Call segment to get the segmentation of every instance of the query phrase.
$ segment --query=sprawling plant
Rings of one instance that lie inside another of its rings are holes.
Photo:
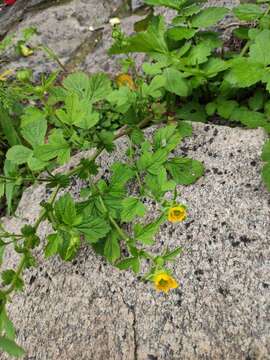
[[[4,263],[4,256],[7,246],[12,246],[21,257],[17,269],[2,270],[2,288],[0,292],[0,348],[17,357],[25,353],[15,342],[15,329],[5,310],[12,294],[23,289],[23,270],[36,265],[35,249],[41,245],[44,249],[44,257],[57,256],[66,261],[73,260],[82,245],[88,245],[120,270],[128,269],[141,274],[141,264],[147,260],[148,268],[141,278],[152,282],[157,290],[166,292],[179,286],[167,264],[181,252],[181,248],[164,249],[161,254],[153,254],[148,248],[155,243],[155,236],[164,221],[177,222],[186,220],[188,213],[186,205],[181,203],[177,185],[188,185],[194,183],[205,172],[200,161],[174,155],[174,151],[184,137],[192,135],[192,127],[187,120],[204,122],[219,118],[250,128],[262,127],[268,134],[270,130],[270,19],[268,1],[258,1],[259,4],[243,4],[232,10],[236,19],[234,35],[240,42],[240,51],[225,46],[219,32],[212,28],[230,12],[227,8],[201,7],[203,1],[185,0],[146,0],[145,4],[170,7],[178,13],[168,26],[162,16],[154,16],[152,9],[145,20],[135,24],[136,33],[128,37],[122,32],[119,20],[113,22],[113,43],[109,54],[127,54],[122,61],[123,72],[113,80],[103,73],[89,75],[82,72],[67,73],[65,67],[51,50],[42,45],[35,49],[28,44],[36,29],[27,29],[15,47],[16,51],[26,57],[41,49],[60,64],[61,71],[41,76],[40,82],[34,81],[31,69],[19,69],[13,77],[10,71],[0,73],[0,138],[4,142],[3,153],[5,157],[0,184],[0,194],[5,195],[8,212],[13,212],[21,189],[34,183],[44,183],[52,192],[51,197],[41,203],[41,212],[33,225],[24,225],[19,233],[12,233],[0,227],[0,264]],[[106,174],[100,167],[100,156],[104,151],[114,157],[115,141],[125,136],[126,151],[121,161],[114,161]],[[69,162],[72,154],[91,149],[91,155],[82,159],[73,169],[59,173],[56,168]],[[263,150],[262,158],[266,163],[263,170],[263,179],[270,190],[270,146],[268,141]],[[67,190],[75,177],[84,180],[85,185],[76,201]],[[52,232],[41,243],[38,230],[44,220],[51,224]],[[132,54],[140,51],[148,56],[138,72]],[[156,125],[153,135],[142,130],[152,124]],[[0,47],[3,52],[13,38],[6,38]],[[155,216],[149,213],[149,202],[155,206]]]

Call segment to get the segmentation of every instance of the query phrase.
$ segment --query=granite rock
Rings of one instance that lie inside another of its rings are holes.
[[[176,154],[185,155],[201,160],[206,168],[205,175],[195,185],[179,188],[181,195],[180,201],[186,203],[189,209],[189,217],[184,223],[163,225],[156,239],[156,251],[165,245],[171,247],[182,246],[185,252],[173,265],[174,274],[181,284],[180,288],[167,295],[156,293],[152,286],[138,281],[132,272],[121,272],[107,264],[88,247],[83,247],[78,256],[72,263],[64,263],[55,258],[44,260],[42,254],[38,252],[39,267],[26,272],[26,290],[15,296],[9,307],[9,311],[18,331],[18,342],[27,349],[28,354],[24,359],[47,360],[102,360],[106,359],[125,360],[181,360],[218,359],[230,360],[255,359],[266,360],[270,358],[269,320],[270,296],[269,267],[270,197],[263,185],[260,176],[261,163],[260,155],[265,136],[261,130],[248,130],[210,125],[194,124],[194,134],[176,150]],[[21,201],[16,218],[4,219],[5,227],[17,232],[25,221],[33,224],[38,212],[37,203],[49,195],[42,185],[27,190]],[[112,159],[122,159],[127,144],[125,139],[120,139]],[[113,160],[104,153],[99,159],[102,165],[102,175]],[[75,181],[70,191],[77,199],[82,184]],[[51,229],[44,222],[39,233],[43,239]],[[8,259],[9,266],[14,264],[15,256],[10,252]],[[148,135],[154,131],[150,127]]]

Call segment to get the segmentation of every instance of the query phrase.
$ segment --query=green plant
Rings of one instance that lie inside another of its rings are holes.
[[[17,269],[7,269],[2,272],[2,288],[0,292],[0,347],[11,355],[19,356],[25,352],[15,343],[15,331],[6,311],[6,305],[12,293],[23,289],[23,270],[36,265],[35,248],[43,245],[45,257],[56,255],[67,262],[74,258],[82,244],[91,246],[95,251],[121,270],[130,269],[136,273],[140,272],[142,262],[147,260],[150,265],[143,278],[154,283],[157,290],[165,291],[178,286],[167,264],[181,253],[181,248],[166,249],[160,254],[152,254],[148,247],[154,244],[155,235],[164,221],[184,221],[187,216],[187,208],[180,201],[177,185],[188,185],[197,181],[204,171],[203,166],[198,160],[174,156],[173,151],[184,137],[192,135],[192,127],[186,120],[208,122],[218,116],[250,128],[262,127],[269,134],[269,104],[270,26],[269,7],[265,10],[259,5],[242,4],[232,11],[241,23],[233,32],[243,43],[240,53],[232,49],[225,51],[219,32],[212,29],[230,10],[223,8],[202,8],[199,3],[204,1],[184,0],[146,0],[146,4],[167,6],[179,12],[170,25],[166,25],[162,16],[153,16],[153,12],[143,21],[134,26],[139,31],[130,37],[124,35],[118,20],[113,26],[111,54],[128,54],[122,62],[123,73],[113,81],[104,73],[89,75],[79,72],[67,75],[65,67],[54,53],[43,44],[34,49],[27,43],[34,30],[25,33],[21,44],[31,51],[43,50],[57,62],[64,74],[61,82],[57,72],[41,78],[39,82],[34,81],[30,69],[21,69],[11,81],[0,80],[0,122],[3,139],[8,145],[4,150],[6,156],[0,183],[0,194],[5,194],[9,212],[20,189],[34,183],[44,183],[53,190],[50,199],[41,203],[42,210],[34,225],[25,225],[17,235],[1,228],[0,241],[0,264],[4,262],[5,248],[10,245],[21,256]],[[116,139],[126,135],[127,145],[125,161],[112,163],[109,174],[100,179],[99,155],[104,151],[113,154]],[[92,149],[91,157],[82,159],[76,167],[65,173],[53,172],[57,167],[68,162],[73,153]],[[65,191],[70,185],[72,177],[82,178],[87,183],[78,201]],[[44,246],[38,237],[38,228],[45,219],[51,223],[54,232],[48,235]],[[262,157],[266,164],[263,170],[263,179],[270,189],[269,145],[268,141],[264,148]],[[148,54],[148,60],[142,65],[142,72],[137,72],[132,55],[135,51]],[[146,221],[148,199],[155,203],[157,214],[151,222]],[[152,137],[141,130],[153,124],[157,127]],[[247,21],[253,21],[254,28],[248,27]]]

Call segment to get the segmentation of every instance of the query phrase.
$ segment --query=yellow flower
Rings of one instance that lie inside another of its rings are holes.
[[[187,216],[187,212],[185,207],[183,206],[175,206],[170,208],[168,214],[168,220],[171,222],[180,222],[185,220]]]
[[[7,79],[13,72],[12,70],[5,70],[4,72],[0,74],[0,81],[6,81]]]
[[[135,90],[135,88],[136,88],[132,78],[129,74],[119,74],[116,78],[116,82],[119,87],[122,86],[128,86],[130,89]]]
[[[155,289],[158,291],[161,291],[167,293],[170,289],[174,289],[178,287],[179,286],[177,282],[174,278],[167,274],[168,273],[162,272],[164,273],[159,273],[154,276],[153,280],[155,285]]]

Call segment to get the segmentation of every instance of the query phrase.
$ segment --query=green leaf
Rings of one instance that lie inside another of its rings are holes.
[[[232,86],[242,88],[249,87],[253,85],[262,80],[265,71],[264,70],[263,66],[258,63],[246,58],[237,58],[231,62],[232,67],[228,74],[225,76],[225,80],[229,82]]]
[[[111,87],[111,82],[107,74],[103,73],[97,73],[99,74],[95,74],[90,77],[88,86],[87,91],[87,97],[90,101],[92,104],[104,99],[106,99],[109,94],[110,94],[112,90]]]
[[[229,10],[223,7],[208,7],[210,8],[203,9],[200,13],[196,15],[192,18],[191,23],[192,27],[199,28],[206,28],[214,25],[221,20],[222,20]]]
[[[268,189],[269,192],[270,190],[270,163],[265,164],[262,170],[262,178],[265,184],[267,189]]]
[[[264,145],[261,157],[263,161],[270,161],[270,140],[268,140]]]
[[[158,53],[167,54],[168,52],[168,48],[166,43],[164,33],[165,35],[165,25],[164,18],[160,16],[155,16],[151,21],[146,31],[138,33],[126,39],[127,45],[123,46],[122,44],[120,47],[118,43],[114,44],[109,51],[109,54],[115,54],[135,52],[151,53],[154,52]]]
[[[262,16],[263,14],[263,10],[258,5],[254,4],[240,4],[240,5],[234,8],[233,11],[234,15],[240,20],[245,21],[252,21],[256,20]]]
[[[16,272],[14,270],[10,269],[3,271],[1,275],[3,283],[4,286],[9,285],[10,285],[16,276]]]
[[[29,123],[22,128],[21,133],[24,138],[33,148],[38,145],[40,145],[44,143],[44,139],[47,131],[47,123],[46,119],[42,118],[43,119],[38,119],[30,123]]]
[[[62,132],[59,128],[53,131],[53,132],[49,137],[49,139],[48,144],[40,145],[35,148],[34,152],[34,156],[40,160],[43,161],[47,161],[57,157],[57,161],[59,164],[63,164],[69,161],[70,157],[70,149],[69,145],[65,139]]]
[[[162,257],[164,260],[165,261],[171,261],[175,259],[178,255],[182,253],[182,251],[183,251],[181,247],[179,247],[171,251],[167,251]]]
[[[268,125],[266,117],[263,113],[259,112],[251,111],[248,108],[244,107],[240,107],[235,109],[234,110],[230,116],[230,120],[234,121],[238,121],[240,122],[249,128],[253,129],[254,128],[263,127]]]
[[[210,45],[207,42],[203,41],[197,45],[193,46],[189,52],[188,53],[187,57],[185,59],[184,58],[185,64],[193,66],[202,64],[206,62],[207,62],[208,58],[211,54],[212,49]]]
[[[110,187],[113,190],[119,189],[121,190],[127,182],[135,176],[135,172],[131,167],[126,164],[119,162],[115,162],[112,166],[111,168],[113,172],[113,174],[111,178]]]
[[[205,122],[207,118],[205,110],[203,106],[198,103],[198,102],[191,101],[181,107],[176,113],[178,118],[185,120],[200,122]]]
[[[119,237],[118,233],[114,231],[111,231],[107,236],[104,248],[104,255],[110,263],[114,263],[116,260],[120,258],[120,251],[119,240],[118,242]]]
[[[171,8],[175,10],[179,10],[186,2],[186,0],[144,0],[144,3],[148,5],[155,6],[163,6]]]
[[[185,39],[190,39],[196,34],[197,30],[195,29],[191,29],[184,27],[176,27],[169,29],[167,32],[167,36],[171,39],[175,41],[179,41]]]
[[[100,218],[96,218],[88,217],[90,218],[85,218],[81,224],[77,226],[76,227],[79,232],[85,235],[86,240],[90,243],[95,243],[100,239],[104,237],[110,230],[111,228],[107,222],[104,219]]]
[[[183,76],[181,72],[173,68],[168,68],[164,70],[165,83],[165,87],[168,91],[177,95],[185,97],[188,96],[189,92],[189,87],[188,82]]]
[[[253,61],[262,65],[266,66],[270,64],[270,30],[266,29],[265,29],[256,36],[254,44],[251,45],[249,53],[251,61]]]
[[[44,251],[45,255],[45,257],[49,257],[57,254],[59,249],[61,245],[63,240],[62,239],[57,233],[53,234],[50,234],[47,238],[47,244]]]
[[[135,219],[136,216],[142,217],[145,215],[146,209],[143,203],[138,199],[133,197],[130,197],[123,200],[122,203],[121,220],[124,222],[130,222]]]
[[[12,202],[15,191],[15,182],[9,181],[5,186],[5,193],[7,201],[8,213],[9,214],[11,213],[12,207]],[[16,176],[17,172],[17,165],[6,159],[4,163],[4,175],[7,176]]]
[[[13,163],[17,165],[21,165],[22,164],[27,163],[28,159],[32,156],[32,150],[22,145],[15,145],[9,149],[6,155],[6,158]]]
[[[249,97],[248,103],[251,110],[257,111],[263,109],[265,100],[266,100],[266,95],[264,91],[262,91],[256,90],[256,91],[252,97],[250,99]]]
[[[202,163],[196,160],[195,160],[188,158],[175,157],[166,164],[166,167],[173,179],[178,184],[185,185],[189,185],[194,183],[203,175],[204,171],[204,167]]]
[[[176,148],[176,146],[180,144],[181,139],[181,135],[177,128],[176,129],[176,125],[168,125],[170,126],[163,127],[155,132],[154,137],[154,149],[156,150],[160,148],[164,148],[168,151],[171,151]]]
[[[75,93],[82,98],[86,97],[86,92],[89,85],[89,78],[85,73],[81,72],[71,73],[67,78],[65,78],[63,82],[63,86],[68,90]]]
[[[138,273],[140,270],[140,262],[138,257],[129,257],[131,258],[127,258],[121,261],[116,264],[117,268],[118,268],[121,270],[126,270],[131,268],[135,273]]]
[[[152,245],[154,242],[154,238],[155,234],[159,231],[160,226],[163,221],[162,217],[155,221],[145,226],[144,226],[140,224],[135,224],[134,227],[134,236],[136,240],[146,245]]]
[[[7,338],[8,337],[0,337],[0,348],[4,351],[8,353],[10,355],[16,357],[20,357],[25,355],[25,351],[20,347],[12,340]]]
[[[228,69],[230,66],[229,62],[227,62],[219,58],[210,58],[208,62],[204,65],[203,70],[205,73],[207,77],[213,77],[217,75],[219,73]]]
[[[86,98],[80,100],[79,97],[76,93],[69,93],[65,100],[65,109],[60,109],[56,110],[56,114],[59,119],[64,123],[71,125],[75,125],[83,129],[87,130],[93,127],[99,120],[99,116],[97,112],[93,112],[91,106]]]
[[[14,340],[16,333],[15,335],[15,330],[14,326],[12,322],[7,315],[5,307],[1,310],[0,315],[0,333],[4,334],[8,339],[13,340]]]
[[[13,146],[21,143],[21,142],[16,130],[15,129],[15,125],[13,120],[9,115],[7,111],[1,106],[0,107],[0,126],[6,139],[9,145],[9,146]]]
[[[193,129],[191,124],[189,122],[185,121],[179,121],[177,127],[180,134],[182,138],[189,137],[193,134],[192,133]]]
[[[238,101],[230,100],[219,100],[217,104],[217,111],[220,116],[226,119],[229,119],[234,110],[240,105],[236,102]]]
[[[56,202],[54,207],[55,213],[57,217],[61,222],[61,220],[67,225],[73,226],[71,225],[73,225],[75,220],[76,220],[76,212],[75,203],[73,199],[69,193],[67,193],[59,198]]]
[[[176,185],[174,181],[170,180],[169,182],[167,178],[167,173],[164,167],[160,167],[159,173],[157,175],[147,174],[145,178],[145,184],[147,187],[149,189],[156,199],[160,199],[167,191],[171,191],[174,190]]]
[[[146,171],[154,175],[158,173],[160,168],[167,159],[168,155],[168,151],[165,149],[161,149],[161,148],[156,151],[156,152],[152,154],[148,151],[144,151],[140,158],[138,159],[137,163],[137,167],[139,171]]]

